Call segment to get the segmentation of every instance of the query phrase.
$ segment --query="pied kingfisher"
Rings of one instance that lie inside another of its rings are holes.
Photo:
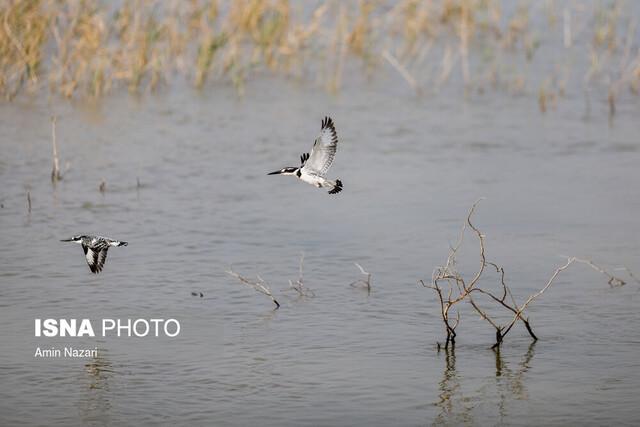
[[[334,124],[331,118],[325,117],[322,123],[320,135],[316,139],[312,148],[311,153],[305,153],[301,155],[301,167],[286,167],[278,171],[269,173],[268,175],[274,175],[278,174],[287,175],[295,175],[302,181],[320,188],[326,187],[331,189],[327,193],[332,194],[339,193],[343,188],[342,182],[338,179],[334,181],[328,180],[326,176],[335,156],[338,140]]]
[[[75,242],[81,244],[86,258],[87,263],[92,273],[96,274],[102,271],[107,255],[108,248],[111,246],[117,247],[122,246],[127,246],[128,242],[120,241],[100,236],[86,235],[79,235],[66,239],[60,241],[65,242]]]

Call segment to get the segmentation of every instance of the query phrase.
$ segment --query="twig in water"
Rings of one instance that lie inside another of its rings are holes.
[[[28,191],[27,194],[28,210],[28,214],[31,214],[32,206],[30,191]]]
[[[351,283],[350,286],[355,287],[359,287],[365,289],[370,293],[371,291],[371,273],[365,271],[361,265],[357,263],[353,264],[360,270],[361,274],[365,275],[367,280],[363,279],[359,279]]]
[[[556,269],[547,282],[539,291],[530,296],[519,306],[506,283],[504,268],[495,263],[488,261],[485,254],[485,237],[479,229],[472,223],[471,219],[479,200],[474,203],[470,210],[457,243],[451,248],[444,266],[436,268],[432,276],[432,283],[428,286],[423,280],[418,281],[424,286],[434,290],[439,300],[441,315],[447,334],[447,339],[444,345],[445,350],[450,344],[455,345],[456,331],[460,318],[458,309],[456,307],[456,318],[452,320],[450,312],[455,305],[464,301],[468,302],[481,318],[487,322],[496,330],[496,341],[491,349],[498,349],[504,338],[518,321],[521,321],[534,341],[538,339],[531,326],[529,319],[524,316],[524,312],[533,301],[540,296],[552,285],[559,274],[574,263],[586,264],[594,270],[608,277],[608,284],[612,287],[619,287],[625,285],[625,281],[589,260],[573,257],[568,257],[566,263]],[[464,236],[467,227],[474,231],[479,243],[480,263],[477,271],[468,282],[464,278],[456,269],[456,257]],[[511,312],[514,316],[505,324],[501,324],[487,313],[474,298],[475,294],[485,295],[503,308]],[[501,292],[496,294],[479,286],[479,282],[484,273],[487,266],[492,266],[500,277]],[[632,273],[627,269],[629,276],[636,280]]]
[[[56,136],[56,117],[52,115],[51,119],[52,129],[52,136],[53,158],[53,166],[51,175],[51,179],[54,184],[58,181],[62,179],[62,177],[59,166],[59,160],[57,151]]]
[[[291,280],[289,280],[290,289],[294,290],[302,297],[315,297],[315,293],[310,289],[304,286],[303,279],[303,269],[304,253],[301,254],[299,265],[299,275],[298,279],[294,282]]]
[[[271,299],[276,306],[276,309],[280,308],[280,305],[273,295],[270,288],[264,280],[258,275],[256,276],[258,280],[254,282],[246,278],[235,272],[230,268],[227,272],[230,276],[234,277],[240,281],[248,286],[252,287],[254,290],[267,296]]]
[[[573,256],[573,260],[576,262],[588,265],[590,267],[594,270],[604,275],[609,279],[607,283],[612,287],[618,287],[626,285],[626,281],[612,274],[606,270],[592,262],[591,260],[578,258]],[[633,277],[632,273],[630,276]]]

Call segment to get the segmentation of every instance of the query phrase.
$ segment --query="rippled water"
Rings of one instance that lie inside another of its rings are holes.
[[[566,255],[589,257],[612,269],[624,265],[640,274],[638,100],[628,100],[609,124],[604,100],[595,102],[590,117],[585,118],[582,98],[564,100],[555,111],[541,115],[534,100],[492,94],[465,99],[454,95],[416,99],[383,81],[349,89],[337,96],[271,80],[249,84],[244,100],[222,86],[201,97],[187,89],[136,99],[127,95],[111,97],[98,106],[26,99],[0,105],[0,334],[0,425],[55,424],[309,425],[544,424],[633,424],[637,419],[640,381],[639,284],[610,289],[605,278],[584,266],[572,266],[528,311],[540,340],[533,345],[520,325],[508,336],[500,353],[490,351],[494,332],[469,310],[463,312],[456,351],[437,351],[435,343],[444,337],[434,293],[416,284],[443,263],[471,204],[483,195],[475,220],[486,235],[489,257],[503,264],[519,301],[541,287]],[[177,318],[184,329],[178,338],[33,338],[33,318],[85,318]],[[341,144],[330,176],[342,179],[345,191],[335,197],[286,177],[266,176],[266,172],[297,164],[299,155],[310,148],[324,114],[334,117]],[[78,233],[98,233],[131,242],[128,247],[112,249],[102,274],[91,275],[78,246],[58,241]],[[36,346],[99,346],[99,357],[86,359],[34,359]],[[229,267],[247,276],[260,275],[270,284],[283,306],[275,312],[270,301],[224,274]],[[62,163],[70,162],[70,169],[55,188],[50,184],[51,154],[49,115],[58,115],[58,145]],[[296,279],[300,252],[305,254],[304,281],[318,296],[301,300],[287,290],[289,279]],[[471,274],[479,259],[474,241],[468,238],[460,256],[461,270]],[[373,274],[372,293],[348,286],[360,276],[355,261]],[[26,191],[30,191],[33,211],[27,213]],[[107,192],[97,190],[104,178]]]

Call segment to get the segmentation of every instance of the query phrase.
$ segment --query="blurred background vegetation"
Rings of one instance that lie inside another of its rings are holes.
[[[134,93],[157,91],[183,80],[200,90],[216,82],[233,85],[241,96],[245,90],[245,82],[261,75],[289,77],[339,93],[347,73],[367,80],[384,71],[418,94],[437,92],[445,86],[462,88],[465,95],[495,91],[532,95],[542,112],[552,107],[571,91],[580,95],[595,90],[609,101],[610,115],[614,113],[617,98],[637,96],[640,91],[640,59],[635,2],[615,1],[400,0],[301,1],[273,0],[128,0],[116,2],[84,0],[5,0],[0,3],[0,94],[5,100],[45,90],[69,98],[98,98],[123,87]]]

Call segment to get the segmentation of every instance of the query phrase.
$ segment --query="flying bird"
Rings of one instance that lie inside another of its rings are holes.
[[[87,263],[92,273],[98,274],[102,270],[106,260],[108,250],[110,246],[116,247],[123,246],[127,246],[129,242],[119,241],[101,236],[85,235],[80,235],[65,239],[60,241],[65,242],[75,242],[81,244],[86,258]]]
[[[301,165],[298,167],[286,167],[282,169],[268,174],[269,175],[274,175],[278,174],[295,176],[304,182],[315,186],[319,188],[329,188],[328,194],[336,194],[343,190],[342,182],[338,179],[334,181],[327,179],[326,175],[334,159],[336,152],[338,140],[334,124],[331,118],[325,117],[322,123],[320,135],[316,139],[310,153],[305,153],[301,155]]]

